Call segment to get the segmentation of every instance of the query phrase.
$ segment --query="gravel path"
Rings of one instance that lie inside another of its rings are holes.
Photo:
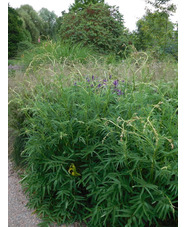
[[[25,196],[23,192],[20,184],[19,181],[20,180],[17,175],[13,168],[13,165],[9,159],[8,168],[8,227],[36,227],[41,221],[35,216],[37,215],[32,215],[32,211],[27,209],[26,205],[28,201]]]

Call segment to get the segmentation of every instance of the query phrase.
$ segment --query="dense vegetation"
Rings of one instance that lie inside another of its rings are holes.
[[[177,60],[178,56],[178,29],[177,24],[174,25],[169,19],[170,15],[176,10],[174,5],[168,5],[167,7],[163,6],[167,1],[154,1],[156,2],[152,5],[157,9],[153,12],[152,12],[148,9],[147,8],[146,13],[137,23],[137,31],[133,34],[136,39],[136,48],[140,50],[142,49],[145,50],[149,49],[149,48],[155,52],[157,56],[163,56],[163,58],[166,54],[170,54],[173,55]]]
[[[106,5],[99,3],[101,4],[90,5],[83,10],[76,12],[73,11],[68,14],[65,14],[60,29],[60,37],[65,41],[70,41],[74,43],[82,43],[86,46],[89,45],[93,46],[96,50],[104,53],[108,53],[112,52],[114,53],[118,53],[122,47],[122,46],[127,39],[124,35],[124,29],[122,17],[117,8]]]
[[[8,57],[11,58],[15,56],[16,56],[18,49],[19,46],[22,41],[31,41],[31,37],[29,35],[28,31],[24,28],[23,23],[23,22],[19,16],[19,15],[16,10],[10,7],[8,7],[8,22],[9,20],[8,27]]]
[[[138,30],[131,33],[122,25],[123,18],[118,9],[107,5],[102,1],[83,1],[79,0],[69,7],[69,13],[63,13],[59,19],[51,12],[44,8],[38,14],[28,5],[15,10],[10,7],[10,16],[17,18],[14,22],[20,25],[17,34],[25,31],[30,40],[16,39],[17,51],[16,59],[9,60],[13,66],[9,68],[9,126],[15,133],[14,149],[11,155],[17,167],[21,168],[21,182],[29,201],[28,205],[42,220],[41,226],[48,226],[53,223],[60,225],[77,221],[91,227],[116,226],[136,227],[155,226],[177,226],[178,210],[178,134],[178,104],[176,32],[172,23],[163,14],[166,8],[164,3],[169,1],[155,1],[156,13],[149,12],[137,22]],[[86,22],[90,23],[91,31],[85,34]],[[166,20],[167,30],[157,28]],[[32,48],[24,47],[24,41],[29,42]],[[35,43],[40,36],[40,43]],[[83,35],[78,39],[80,31]],[[10,45],[15,43],[9,39]],[[14,21],[9,19],[10,25]],[[23,49],[18,49],[19,44]],[[103,38],[108,35],[107,40]],[[153,41],[158,38],[157,43]]]
[[[137,21],[137,31],[130,32],[123,24],[124,20],[117,7],[110,6],[101,0],[88,0],[86,1],[78,0],[69,7],[69,12],[67,13],[63,11],[61,17],[57,17],[54,12],[51,12],[45,8],[43,8],[37,13],[30,5],[24,5],[15,10],[9,6],[9,57],[15,57],[17,52],[21,52],[25,49],[29,49],[32,43],[36,43],[39,39],[44,40],[48,38],[76,43],[83,43],[84,46],[89,46],[102,53],[112,53],[112,55],[118,55],[123,58],[129,53],[130,45],[133,44],[136,49],[140,51],[142,50],[146,51],[153,50],[156,56],[160,58],[170,54],[177,59],[178,45],[178,27],[169,20],[170,16],[176,10],[174,5],[168,5],[169,0],[163,1],[147,1],[154,6],[154,11],[147,9],[145,15]],[[18,19],[11,20],[12,14]],[[17,25],[14,24],[19,23],[19,29]],[[20,34],[24,32],[25,36]],[[121,53],[125,50],[125,54]],[[18,44],[21,47],[18,49]]]

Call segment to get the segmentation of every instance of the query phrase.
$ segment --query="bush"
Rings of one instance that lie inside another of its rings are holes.
[[[59,224],[77,221],[84,221],[89,226],[149,226],[161,223],[166,224],[177,220],[177,136],[177,83],[173,82],[166,83],[160,82],[156,84],[144,83],[136,83],[135,90],[132,85],[124,81],[112,80],[111,75],[104,79],[98,80],[95,76],[77,79],[74,84],[67,87],[62,86],[64,78],[56,76],[50,84],[39,84],[36,88],[34,97],[26,101],[27,105],[22,104],[21,111],[25,117],[23,129],[27,137],[25,148],[22,154],[27,164],[22,183],[29,197],[29,207],[34,208],[36,213],[44,219],[44,223],[55,222]]]
[[[87,6],[83,10],[76,12],[71,11],[67,14],[64,14],[60,31],[61,39],[65,41],[65,40],[69,41],[69,40],[75,43],[83,42],[84,45],[93,45],[95,49],[101,52],[106,53],[112,52],[117,53],[121,50],[122,44],[126,41],[126,37],[124,36],[124,32],[123,19],[121,14],[119,13],[118,8],[109,6],[105,4],[97,3],[99,4],[94,4]]]

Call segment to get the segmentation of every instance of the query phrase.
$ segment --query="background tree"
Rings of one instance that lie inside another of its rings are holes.
[[[172,3],[170,3],[170,0],[146,0],[147,3],[154,7],[155,10],[159,12],[165,12],[170,15],[175,12],[176,12],[176,5]]]
[[[23,5],[18,9],[17,10],[18,14],[19,14],[23,21],[23,25],[25,28],[30,34],[33,42],[36,42],[39,36],[44,34],[44,21],[42,19],[34,9],[29,5]]]
[[[137,30],[139,37],[142,49],[153,48],[157,48],[161,47],[162,48],[166,46],[166,39],[167,35],[169,35],[171,39],[171,37],[173,30],[173,23],[169,21],[167,23],[167,17],[168,15],[164,13],[154,12],[156,13],[147,12],[147,13],[142,19],[138,20],[137,25]]]
[[[97,3],[99,4],[94,4],[85,6],[84,10],[78,11],[77,12],[71,11],[68,13],[64,14],[60,30],[60,35],[63,40],[72,41],[73,43],[77,43],[81,42],[85,45],[91,45],[97,50],[104,53],[112,52],[116,53],[120,51],[122,46],[125,41],[126,37],[124,35],[125,28],[123,24],[123,16],[119,12],[118,7],[112,7],[101,3]]]
[[[57,17],[56,22],[56,29],[58,35],[60,30],[60,29],[64,16],[66,13],[65,9],[64,11],[61,12],[61,16]]]
[[[26,30],[25,30],[23,26],[23,22],[19,16],[15,9],[9,6],[8,7],[8,56],[9,58],[14,57],[16,56],[19,44],[21,42],[24,40],[29,40],[29,35]]]
[[[69,11],[79,11],[83,10],[86,6],[93,4],[102,3],[104,3],[104,0],[75,0],[75,3],[74,3],[70,6]]]
[[[169,0],[157,0],[153,1],[146,1],[153,6],[154,6],[154,10],[153,11],[149,9],[146,10],[146,14],[137,22],[137,30],[138,31],[134,32],[135,44],[138,50],[140,49],[144,50],[149,49],[153,49],[157,54],[161,56],[168,53],[174,55],[177,59],[177,42],[175,30],[175,24],[170,21],[170,15],[174,12],[175,12],[176,7],[172,4],[168,4]]]
[[[39,16],[43,19],[44,23],[44,32],[45,34],[50,36],[50,38],[54,38],[55,37],[56,29],[56,24],[57,16],[52,10],[52,12],[45,8],[42,8],[39,12]]]

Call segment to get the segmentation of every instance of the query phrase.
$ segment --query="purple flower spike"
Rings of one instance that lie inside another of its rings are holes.
[[[102,84],[100,84],[97,86],[98,88],[102,86]]]
[[[115,80],[113,83],[116,88],[118,84],[118,82],[120,80]]]
[[[113,77],[110,75],[109,78],[110,79]]]
[[[125,81],[126,80],[122,80],[123,84]]]
[[[90,82],[90,79],[88,77],[86,78],[87,82]]]
[[[77,83],[75,81],[74,86],[77,86]]]
[[[104,79],[103,82],[107,82],[107,79]]]
[[[119,91],[118,89],[118,93],[116,94],[121,95],[123,94],[120,89]]]
[[[92,80],[96,79],[95,78],[94,74],[93,76],[92,74]]]

